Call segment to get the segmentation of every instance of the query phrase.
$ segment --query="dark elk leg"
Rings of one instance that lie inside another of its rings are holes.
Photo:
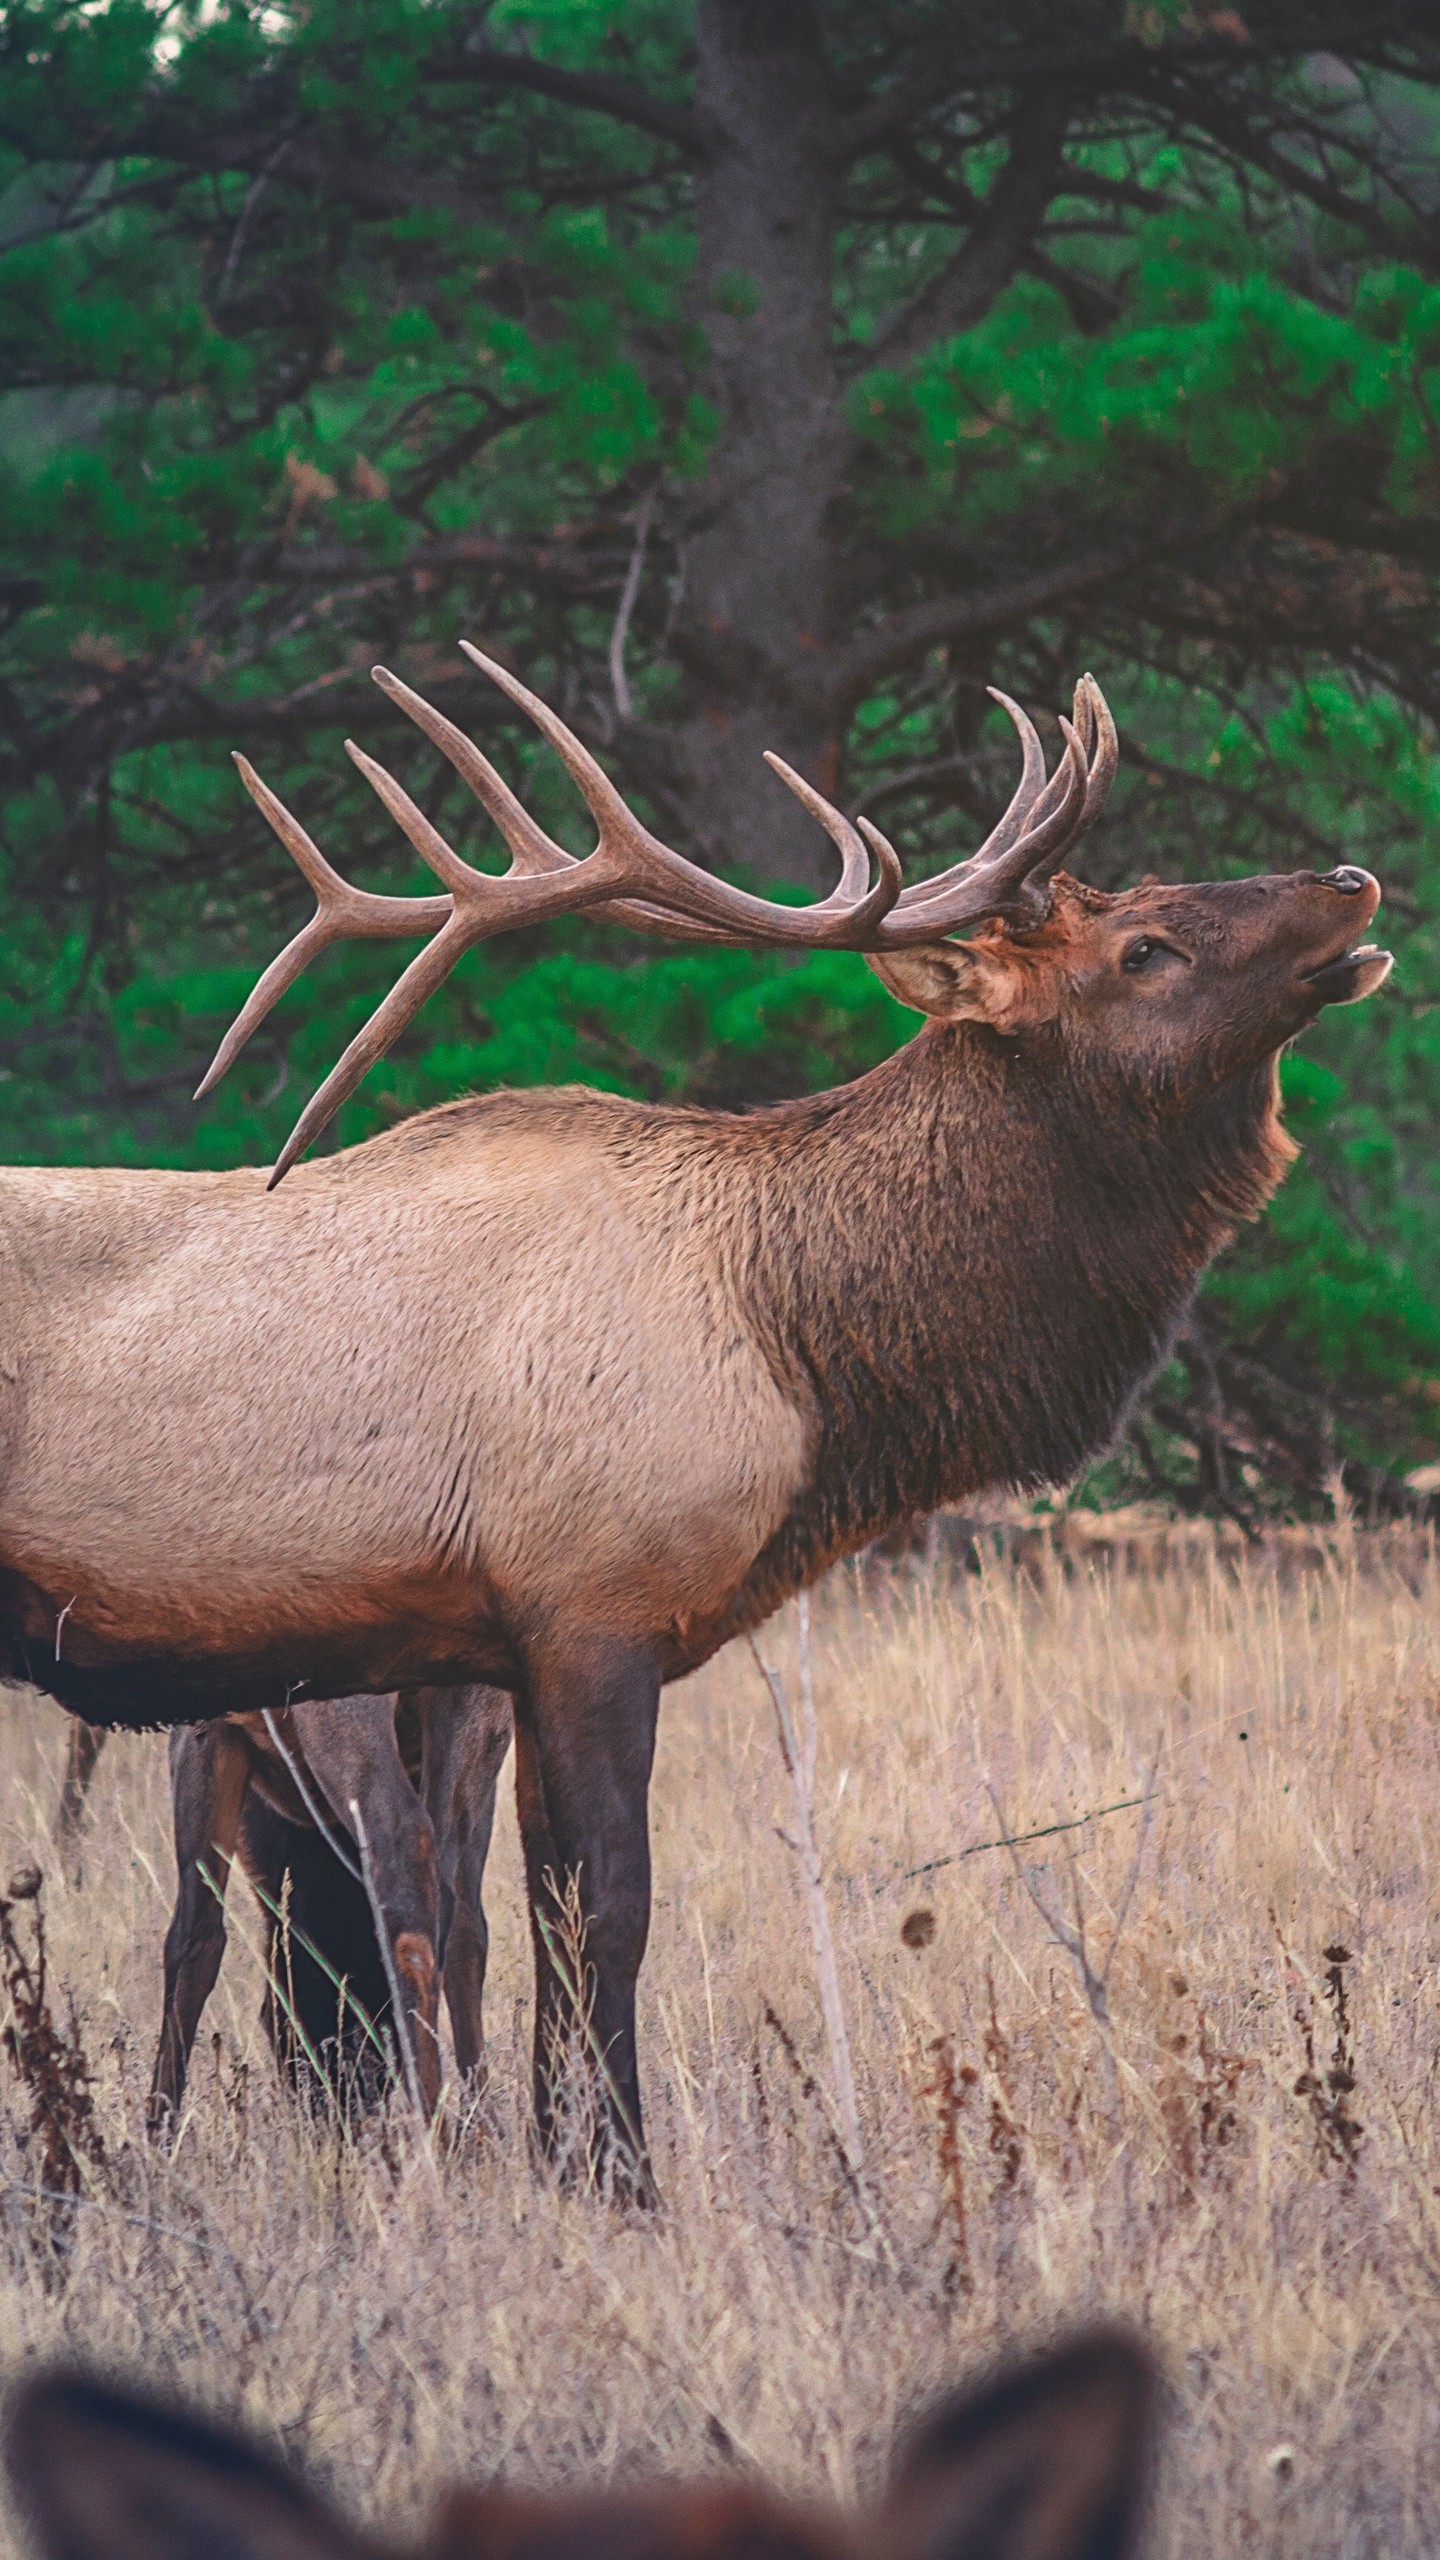
[[[283,1816],[253,1782],[244,1802],[238,1856],[264,1912],[268,1982],[262,2017],[278,2065],[299,2095],[313,2103],[328,2089],[343,2107],[363,2109],[383,2101],[389,2081],[369,2029],[394,2032],[387,1970],[370,1903],[363,1888],[316,1827]]]
[[[413,1689],[401,1697],[418,1715],[422,1748],[421,1795],[433,1827],[439,1864],[440,1956],[458,2069],[462,2079],[478,2074],[484,2061],[483,1996],[488,1950],[488,1928],[483,1909],[483,1880],[492,1834],[498,1779],[511,1736],[513,1718],[509,1696],[486,1686]]]
[[[429,2114],[438,2106],[441,2082],[438,2034],[438,1911],[435,1840],[431,1822],[405,1770],[395,1733],[395,1702],[392,1696],[354,1696],[290,1711],[311,1775],[339,1825],[354,1835],[352,1804],[358,1804],[364,1826],[380,1915],[392,1954],[422,2103]]]
[[[107,1738],[105,1729],[89,1725],[77,1717],[71,1717],[69,1727],[66,1766],[53,1829],[54,1840],[63,1860],[68,1860],[74,1849],[83,1817],[91,1779]]]
[[[175,1728],[170,1739],[170,1767],[178,1894],[165,1942],[162,2026],[152,2080],[149,2114],[152,2131],[162,2131],[178,2112],[184,2091],[190,2057],[202,2012],[218,1976],[226,1941],[223,1904],[250,1775],[250,1757],[243,1735],[221,1720],[206,1725]]]
[[[582,1664],[534,1661],[515,1711],[517,1803],[525,1855],[536,1963],[535,2100],[540,2140],[553,2155],[558,2133],[553,2055],[574,2040],[577,2022],[566,1975],[574,1971],[565,1947],[561,1905],[569,1880],[577,1878],[585,1929],[580,2028],[596,2079],[597,2150],[635,2201],[654,2202],[655,2187],[644,2145],[635,2036],[636,1983],[648,1936],[651,1883],[648,1804],[660,1685],[657,1667],[647,1655],[610,1651]]]

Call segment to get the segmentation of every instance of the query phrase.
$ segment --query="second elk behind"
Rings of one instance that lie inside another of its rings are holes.
[[[269,1714],[240,1713],[171,1733],[170,1762],[178,1889],[164,1950],[164,2004],[150,2099],[151,2128],[163,2135],[177,2120],[200,2018],[218,1976],[226,1942],[225,1895],[236,1856],[260,1900],[266,1928],[266,2026],[279,2061],[299,2087],[313,2081],[317,2062],[326,2080],[362,2103],[374,2101],[388,2081],[390,2046],[411,2057],[421,2105],[431,2115],[442,2093],[438,1995],[443,1984],[460,2078],[477,2075],[483,2059],[483,1994],[488,1938],[481,1895],[498,1779],[511,1734],[511,1704],[503,1693],[474,1684],[355,1696]]]

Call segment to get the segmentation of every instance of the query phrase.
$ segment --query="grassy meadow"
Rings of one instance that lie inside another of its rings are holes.
[[[1168,2555],[1421,2553],[1440,2543],[1440,1977],[1440,1570],[1432,1547],[1339,1532],[1322,1554],[1234,1556],[1203,1535],[1150,1566],[960,1570],[941,1552],[842,1571],[814,1598],[812,1654],[820,1740],[814,1808],[865,2146],[858,2179],[838,2146],[812,1939],[770,1698],[744,1646],[667,1696],[653,1796],[657,1904],[641,1999],[642,2064],[663,2212],[642,2224],[537,2173],[527,2143],[530,1952],[508,1801],[491,1865],[490,2088],[427,2147],[404,2112],[346,2142],[282,2094],[260,2028],[255,1906],[236,1882],[230,1955],[202,2031],[181,2140],[167,2161],[142,2132],[173,1876],[164,1739],[118,1739],[101,1760],[79,1875],[66,1878],[48,1844],[66,1737],[61,1712],[24,1692],[4,1693],[0,1878],[41,1865],[54,2011],[73,2011],[93,2076],[101,2161],[76,2207],[44,2203],[26,2096],[0,2060],[0,2368],[11,2378],[36,2358],[83,2357],[243,2419],[319,2475],[352,2512],[405,2533],[451,2474],[532,2484],[753,2465],[792,2490],[849,2497],[877,2486],[897,2429],[933,2389],[1078,2318],[1119,2311],[1155,2340],[1169,2377],[1153,2548]],[[793,1701],[798,1687],[793,1609],[764,1638]],[[1016,1851],[971,1845],[1068,1823]]]

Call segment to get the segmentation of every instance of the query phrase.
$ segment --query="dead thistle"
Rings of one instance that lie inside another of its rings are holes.
[[[1326,1969],[1320,1993],[1332,2011],[1334,2034],[1330,2063],[1322,2074],[1316,2057],[1316,2018],[1313,1997],[1284,1939],[1273,1909],[1270,1917],[1295,1990],[1291,2013],[1300,2035],[1305,2065],[1294,2084],[1294,2094],[1306,2102],[1323,2163],[1339,2166],[1346,2184],[1352,2183],[1365,2128],[1351,2110],[1350,2101],[1356,2089],[1356,2064],[1345,1972],[1354,1959],[1351,1951],[1337,1940],[1322,1951]]]
[[[40,1902],[43,1880],[40,1870],[32,1865],[17,1873],[0,1903],[0,1965],[10,2009],[2,2044],[32,2105],[28,2138],[39,2146],[38,2184],[51,2198],[79,2195],[86,2168],[103,2170],[107,2158],[95,2109],[91,2073],[71,1998],[67,2027],[58,2026],[50,2008],[44,1913]],[[27,1954],[20,1937],[20,1912],[28,1904],[34,1949]]]
[[[1243,2074],[1256,2067],[1254,2057],[1229,2053],[1215,2040],[1204,2006],[1182,1970],[1172,1962],[1164,1963],[1161,1974],[1161,1993],[1170,2005],[1160,2027],[1159,2111],[1166,2129],[1173,2184],[1179,2197],[1192,2200],[1199,2184],[1233,2143],[1239,2125],[1238,2090]]]
[[[776,2039],[798,2085],[801,2097],[815,2108],[823,2142],[833,2158],[843,2184],[856,2203],[862,2203],[859,2183],[846,2146],[836,2129],[820,2085],[802,2061],[792,2035],[767,1997],[763,2005],[764,2019]]]
[[[1018,2187],[1024,2162],[1024,2139],[1015,2104],[1010,2047],[998,2017],[992,1967],[987,1964],[988,2022],[982,2047],[985,2066],[990,2076],[990,2090],[987,2147],[999,2170],[993,2199],[998,2202],[1013,2194]]]
[[[958,2119],[980,2077],[972,2065],[957,2067],[952,2037],[942,2033],[928,2047],[932,2068],[920,2094],[934,2106],[940,2192],[934,2226],[936,2237],[948,2222],[950,2237],[949,2255],[940,2281],[946,2294],[968,2293],[973,2290]]]

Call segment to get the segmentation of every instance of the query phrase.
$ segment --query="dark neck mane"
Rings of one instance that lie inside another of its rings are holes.
[[[1275,1064],[1236,1079],[1187,1112],[1091,1086],[1047,1038],[1005,1043],[979,1026],[932,1027],[856,1086],[760,1115],[751,1130],[740,1288],[779,1376],[815,1412],[817,1440],[809,1490],[756,1571],[776,1596],[897,1523],[984,1488],[1064,1483],[1113,1438],[1134,1398],[1167,1354],[1205,1266],[1269,1197],[1293,1151],[1277,1123]]]

